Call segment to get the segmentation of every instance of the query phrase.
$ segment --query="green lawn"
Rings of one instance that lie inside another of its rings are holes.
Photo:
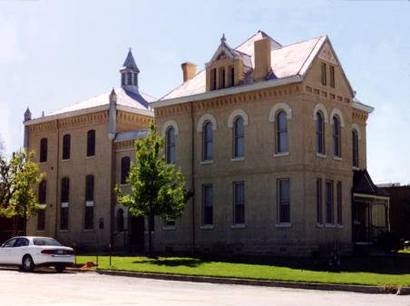
[[[410,285],[410,271],[407,257],[405,267],[394,259],[387,262],[383,259],[372,258],[373,263],[369,265],[369,258],[364,258],[357,260],[348,260],[345,265],[342,272],[329,272],[314,266],[306,268],[298,267],[298,261],[290,260],[290,265],[283,262],[275,264],[232,263],[219,261],[209,261],[196,258],[182,257],[161,257],[157,259],[152,259],[145,257],[112,257],[112,267],[109,266],[109,258],[106,256],[100,256],[98,269],[110,269],[115,270],[177,274],[182,275],[194,275],[224,277],[245,278],[251,279],[308,282],[377,285],[389,285],[393,286],[402,285]],[[84,263],[88,261],[96,261],[96,256],[77,256],[77,263]]]

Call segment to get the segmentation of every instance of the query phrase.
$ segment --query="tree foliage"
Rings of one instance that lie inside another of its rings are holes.
[[[22,150],[12,154],[11,158],[8,160],[4,157],[0,155],[0,216],[10,217],[17,216],[22,217],[26,220],[34,213],[41,208],[37,200],[36,194],[33,190],[33,188],[42,178],[38,165],[33,160],[33,153]]]
[[[136,216],[144,216],[148,217],[149,229],[151,229],[154,216],[159,216],[166,220],[178,218],[182,213],[188,197],[185,187],[185,180],[180,170],[171,164],[167,164],[164,157],[164,139],[157,134],[154,126],[151,126],[148,134],[146,137],[135,142],[135,161],[131,167],[128,179],[131,190],[129,193],[123,193],[119,187],[116,187],[119,203],[127,206],[131,215]],[[151,230],[149,230],[149,252],[152,253]]]

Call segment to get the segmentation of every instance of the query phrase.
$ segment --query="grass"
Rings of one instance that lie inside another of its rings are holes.
[[[112,266],[109,267],[109,256],[99,256],[99,268],[126,271],[148,272],[187,275],[242,278],[247,279],[327,283],[395,286],[410,285],[410,259],[406,258],[398,262],[396,258],[371,258],[345,259],[341,272],[332,272],[326,271],[323,265],[316,265],[311,258],[304,261],[292,259],[281,260],[267,264],[255,263],[212,261],[197,258],[185,257],[160,257],[156,259],[144,257],[112,257]],[[96,256],[77,256],[77,263],[83,263],[96,260]]]

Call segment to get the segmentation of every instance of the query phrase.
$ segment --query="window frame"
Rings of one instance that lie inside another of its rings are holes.
[[[325,189],[326,194],[325,209],[325,224],[328,225],[334,225],[335,221],[334,212],[334,181],[332,180],[326,180]]]
[[[316,112],[316,152],[319,154],[325,155],[326,154],[325,133],[325,119],[323,112],[319,110],[319,111]]]
[[[233,220],[232,224],[235,225],[245,225],[246,221],[246,213],[245,186],[245,182],[243,181],[237,181],[232,183],[233,189],[232,189],[233,211]],[[237,192],[241,191],[240,190],[241,188],[242,195],[238,196]],[[241,187],[239,190],[236,188]]]
[[[276,115],[275,122],[276,120],[275,128],[276,132],[275,143],[275,154],[284,154],[289,153],[289,149],[288,128],[288,123],[287,112],[284,110],[279,110]],[[282,140],[281,136],[284,135],[285,143],[286,144],[282,144]],[[284,122],[284,126],[280,126],[282,122]],[[284,145],[284,148],[282,148],[282,145]],[[283,119],[284,121],[281,120]]]
[[[36,230],[39,231],[45,231],[46,225],[46,213],[45,208],[43,209],[39,209],[37,212],[37,219]]]
[[[239,158],[244,158],[245,154],[245,121],[243,117],[239,115],[237,116],[236,116],[233,122],[233,130],[232,128],[233,141],[232,156],[234,159]],[[241,122],[241,126],[239,126],[239,122]],[[242,148],[239,148],[241,144]],[[241,129],[241,133],[237,132],[240,131]]]
[[[202,184],[201,191],[202,200],[201,198],[202,210],[202,215],[201,222],[202,226],[213,226],[214,224],[214,195],[213,184]],[[206,212],[208,208],[210,211]],[[207,193],[210,192],[209,194]]]
[[[47,202],[47,181],[48,180],[44,179],[42,180],[41,180],[38,186],[38,203],[41,204],[46,204]]]
[[[336,184],[336,222],[338,226],[343,226],[343,186],[341,181],[338,181]]]
[[[120,179],[120,183],[121,185],[125,185],[128,183],[128,179],[131,167],[131,160],[129,156],[124,156],[121,158]]]
[[[277,224],[280,225],[290,225],[291,223],[291,205],[290,184],[290,178],[278,178],[276,182],[277,204]],[[287,184],[287,192],[288,198],[282,198],[282,193],[281,184],[286,182]],[[283,219],[282,218],[282,211],[285,207],[287,211],[287,218]]]
[[[40,139],[40,148],[39,161],[40,163],[44,163],[47,162],[48,158],[48,138],[44,138],[46,137]]]
[[[332,127],[332,131],[333,151],[333,156],[339,158],[343,157],[342,156],[341,139],[342,136],[341,133],[342,132],[341,127],[341,119],[336,115],[335,114],[332,118],[333,123]]]
[[[206,120],[203,124],[202,131],[202,161],[212,161],[213,159],[214,138],[213,135],[213,124],[210,120]]]
[[[62,160],[68,160],[70,159],[71,151],[71,136],[70,134],[66,134],[63,136],[62,151]]]
[[[331,88],[335,88],[335,66],[331,65],[329,65],[329,84]]]
[[[87,150],[86,155],[87,157],[91,157],[95,156],[96,148],[96,132],[94,129],[87,131]]]
[[[321,62],[321,84],[324,86],[328,85],[327,84],[327,64],[323,62]]]
[[[359,168],[359,163],[360,165],[359,158],[359,134],[357,130],[356,129],[352,129],[352,166],[356,168]]]
[[[323,182],[322,178],[317,178],[316,183],[316,223],[319,225],[323,225]]]
[[[176,131],[174,126],[170,126],[166,128],[165,136],[166,162],[169,164],[175,164],[176,162]]]

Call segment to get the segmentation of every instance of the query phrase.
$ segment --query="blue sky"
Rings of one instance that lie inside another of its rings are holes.
[[[229,43],[235,46],[260,29],[284,45],[325,34],[329,36],[347,75],[362,101],[377,108],[368,121],[368,169],[376,182],[393,182],[410,183],[409,137],[410,127],[410,1],[263,1],[252,0],[208,1],[76,0],[65,1],[25,0],[0,0],[0,133],[9,153],[22,145],[23,133],[22,119],[25,108],[29,105],[34,117],[40,116],[42,110],[47,113],[108,90],[119,85],[119,69],[126,55],[128,47],[132,47],[135,59],[140,69],[140,86],[143,91],[159,98],[181,82],[182,75],[179,63],[189,60],[201,66],[209,60],[218,45],[221,34],[225,33]]]

